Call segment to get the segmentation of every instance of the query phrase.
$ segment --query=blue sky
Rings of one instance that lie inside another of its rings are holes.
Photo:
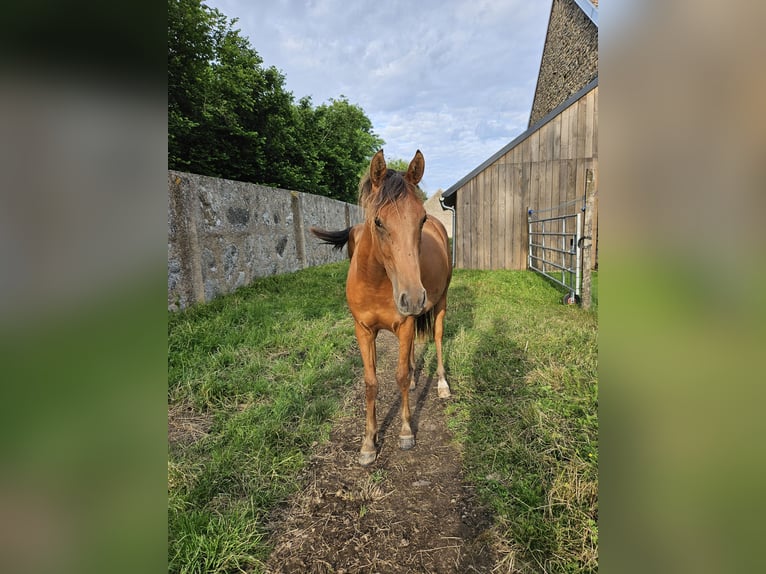
[[[240,20],[236,24],[268,66],[274,66],[284,72],[287,87],[297,99],[310,95],[315,106],[342,95],[361,107],[372,122],[374,131],[387,142],[383,147],[387,158],[410,160],[418,148],[426,158],[426,170],[421,186],[429,194],[449,187],[526,129],[528,122],[543,47],[551,1],[483,0],[411,1],[287,0],[253,1],[241,0],[209,0],[204,3]]]

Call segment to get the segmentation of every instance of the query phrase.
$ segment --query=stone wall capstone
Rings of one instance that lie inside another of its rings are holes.
[[[344,229],[364,220],[363,210],[359,207],[325,197],[242,182],[168,170],[168,309],[173,310],[183,309],[195,303],[209,301],[222,294],[231,292],[257,278],[295,271],[307,267],[342,260],[347,255],[320,243],[308,230],[312,226],[333,230]]]

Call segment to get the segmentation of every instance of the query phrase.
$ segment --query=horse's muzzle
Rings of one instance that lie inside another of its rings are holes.
[[[417,315],[421,314],[426,305],[426,290],[421,287],[419,291],[414,290],[415,294],[408,294],[406,291],[399,294],[396,300],[396,304],[399,312],[404,315]]]

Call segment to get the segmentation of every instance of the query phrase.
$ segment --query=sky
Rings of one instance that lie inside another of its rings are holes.
[[[309,95],[315,107],[341,95],[362,108],[373,125],[373,131],[385,141],[383,148],[386,158],[410,161],[418,148],[425,155],[426,171],[420,186],[429,195],[447,189],[527,129],[552,1],[508,0],[380,0],[372,2],[365,0],[203,0],[206,4],[239,21],[235,25],[263,59],[265,67],[274,66],[284,74],[286,87],[297,99]]]

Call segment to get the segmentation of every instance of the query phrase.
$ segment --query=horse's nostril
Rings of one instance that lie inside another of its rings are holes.
[[[407,309],[408,304],[406,295],[407,294],[403,293],[400,296],[399,301],[399,305],[400,309]]]

